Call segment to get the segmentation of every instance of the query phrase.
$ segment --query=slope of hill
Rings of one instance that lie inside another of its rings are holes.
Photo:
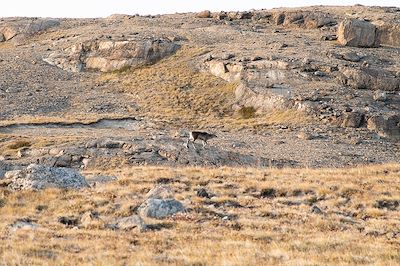
[[[208,12],[151,16],[113,15],[107,18],[85,19],[5,18],[0,20],[0,231],[0,265],[41,264],[190,264],[294,264],[298,265],[377,264],[398,264],[400,203],[399,187],[400,135],[400,8],[368,7],[357,5],[350,7],[310,7],[299,9],[254,10],[247,12]],[[80,178],[79,171],[88,179],[90,187],[67,191],[59,178],[67,167],[67,173]],[[204,149],[200,143],[185,147],[189,130],[207,131],[217,135]],[[150,189],[161,184],[168,197],[145,196]],[[168,216],[160,220],[147,217],[159,212]],[[24,188],[48,188],[37,192]],[[146,209],[161,203],[157,210]]]

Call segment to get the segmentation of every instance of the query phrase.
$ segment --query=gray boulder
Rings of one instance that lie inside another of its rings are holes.
[[[355,19],[346,19],[339,24],[337,35],[339,43],[345,46],[360,47],[379,47],[379,43],[376,37],[376,26],[369,22]]]
[[[162,185],[158,185],[149,191],[146,195],[147,200],[139,206],[139,212],[142,216],[147,217],[159,219],[165,218],[174,214],[180,212],[184,211],[185,209],[182,203],[178,201],[173,198],[173,190],[168,186]]]
[[[89,187],[89,186],[84,177],[80,173],[73,169],[63,168],[58,168],[35,164],[31,164],[24,170],[9,171],[5,175],[5,179],[10,181],[9,188],[16,190],[27,189],[36,189],[34,190],[49,188],[73,188],[77,189],[80,188]]]
[[[139,211],[142,216],[152,218],[160,219],[165,218],[180,212],[183,212],[185,209],[182,203],[174,199],[155,199],[151,198],[147,200],[139,207]]]

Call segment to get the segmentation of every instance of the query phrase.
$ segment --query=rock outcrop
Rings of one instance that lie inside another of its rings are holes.
[[[339,76],[340,81],[345,85],[347,85],[355,89],[381,90],[390,91],[396,91],[400,89],[400,78],[397,74],[392,72],[379,69],[375,69],[369,68],[359,69],[346,67],[341,69],[341,73]]]
[[[163,58],[173,54],[179,49],[179,45],[165,38],[151,38],[146,39],[102,40],[90,40],[82,43],[78,43],[62,51],[57,51],[49,55],[44,61],[48,63],[59,67],[65,70],[73,72],[79,72],[85,70],[98,70],[102,72],[106,72],[118,70],[129,67],[135,68],[145,65],[152,64]]]
[[[304,11],[306,12],[292,11],[285,12],[277,12],[273,14],[273,20],[276,25],[291,26],[301,27],[309,29],[313,29],[333,26],[337,24],[337,20],[329,14],[321,12],[312,12]]]
[[[8,187],[14,190],[29,189],[36,189],[34,190],[49,188],[83,188],[89,186],[84,177],[75,170],[66,168],[57,168],[45,166],[43,165],[31,164],[24,170],[20,170],[10,171],[5,174],[5,179],[11,181]]]
[[[34,19],[22,20],[10,21],[6,23],[2,26],[0,24],[0,35],[3,35],[5,41],[13,39],[17,43],[21,42],[26,38],[33,35],[46,30],[50,28],[59,26],[60,24],[59,19],[48,19],[44,18],[42,19]]]

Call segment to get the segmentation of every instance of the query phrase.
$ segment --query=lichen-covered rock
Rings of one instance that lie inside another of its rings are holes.
[[[63,168],[59,168],[51,167],[43,165],[31,164],[24,170],[10,171],[6,173],[5,178],[10,181],[9,188],[16,190],[27,189],[31,189],[60,188],[80,188],[89,187],[89,186],[84,177],[80,173],[73,169]]]
[[[339,43],[346,46],[359,47],[379,47],[379,43],[376,37],[376,26],[369,22],[355,19],[344,19],[339,25],[337,34]]]
[[[55,52],[49,55],[49,57],[44,59],[45,62],[59,67],[65,70],[73,72],[79,72],[87,69],[98,70],[102,72],[106,72],[118,70],[128,67],[136,68],[145,65],[152,64],[163,58],[172,54],[179,49],[179,45],[165,38],[152,38],[146,39],[103,40],[90,40],[82,43],[78,43],[64,50]]]

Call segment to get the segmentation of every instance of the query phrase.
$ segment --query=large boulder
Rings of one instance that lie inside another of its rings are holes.
[[[79,72],[87,69],[98,70],[102,72],[106,72],[118,70],[128,67],[136,68],[145,65],[152,64],[167,56],[171,55],[177,51],[180,46],[168,39],[162,38],[151,38],[149,39],[136,39],[112,40],[108,39],[96,40],[90,40],[82,43],[78,43],[62,51],[57,51],[51,54],[44,61],[68,71]]]
[[[182,203],[178,201],[173,198],[173,190],[168,186],[160,185],[150,190],[146,196],[147,200],[139,206],[139,212],[142,216],[152,218],[160,219],[165,218],[172,215],[185,210],[185,209]]]
[[[177,213],[180,212],[184,211],[185,209],[182,203],[174,199],[155,199],[151,198],[147,200],[140,206],[139,211],[141,215],[146,217],[160,219],[168,217]]]
[[[337,33],[339,43],[345,46],[360,47],[379,47],[379,42],[376,36],[376,26],[369,22],[355,19],[344,19],[339,25]]]
[[[28,189],[36,189],[34,190],[49,188],[84,188],[89,186],[84,177],[80,173],[73,169],[63,168],[59,168],[51,167],[43,165],[31,164],[24,170],[9,171],[5,175],[5,179],[9,181],[10,183],[8,187],[15,190]]]

